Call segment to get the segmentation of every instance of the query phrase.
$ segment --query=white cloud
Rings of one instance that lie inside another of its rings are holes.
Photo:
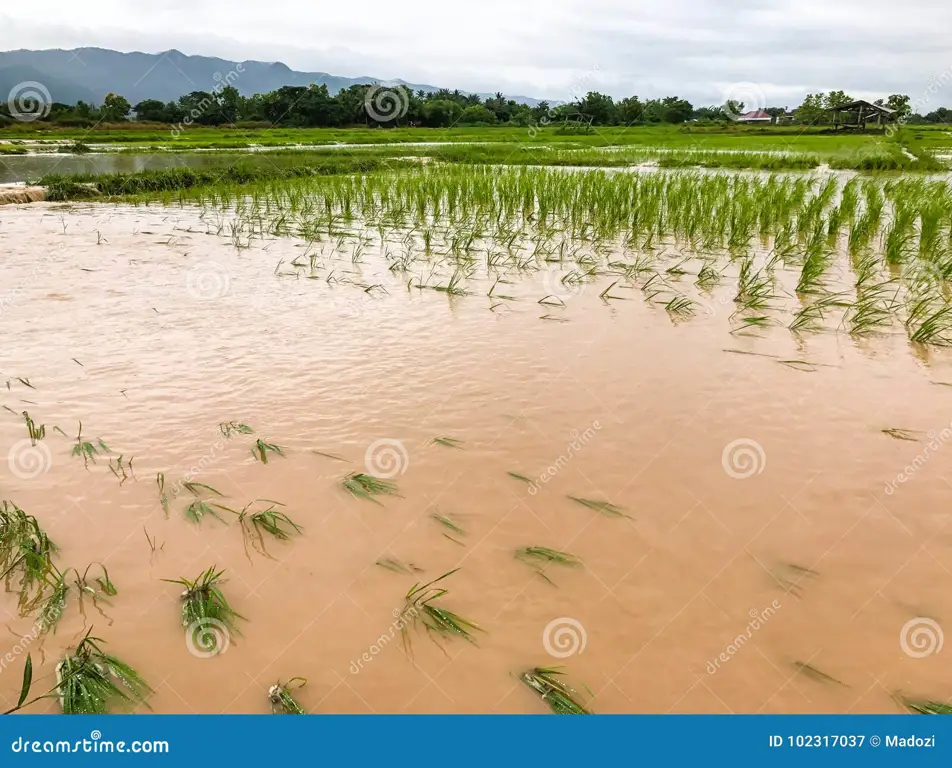
[[[409,0],[398,4],[382,0],[268,0],[165,0],[154,5],[122,0],[46,0],[42,21],[30,4],[11,5],[0,13],[0,49],[94,46],[154,52],[171,49],[232,59],[282,60],[294,69],[350,76],[367,75],[483,91],[494,91],[566,99],[577,81],[619,96],[637,94],[643,97],[678,94],[698,103],[716,103],[728,82],[757,82],[771,99],[794,106],[806,91],[841,88],[855,95],[921,94],[934,77],[952,69],[948,31],[952,26],[952,3],[940,0],[757,0],[667,0],[663,3],[622,0]],[[952,92],[937,100],[952,105]]]

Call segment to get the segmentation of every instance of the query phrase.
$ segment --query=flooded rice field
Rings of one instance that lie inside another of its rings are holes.
[[[952,672],[942,662],[943,629],[952,621],[952,487],[952,363],[945,283],[952,197],[941,182],[870,183],[678,174],[662,176],[424,169],[410,173],[217,191],[163,204],[33,204],[0,211],[4,277],[0,297],[0,437],[6,591],[0,704],[16,705],[27,652],[33,660],[36,695],[56,685],[57,663],[88,631],[150,684],[149,707],[163,713],[268,712],[271,685],[286,684],[305,712],[542,713],[571,685],[570,699],[595,712],[896,712],[905,698],[945,700],[952,692]],[[53,542],[31,582],[32,564],[8,549],[14,509],[35,518],[28,551],[42,554],[40,530]],[[183,615],[183,608],[208,608],[211,592],[189,584],[211,567],[229,609]],[[60,711],[56,696],[35,702],[28,711]]]

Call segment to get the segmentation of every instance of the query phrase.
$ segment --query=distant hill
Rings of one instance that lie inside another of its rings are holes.
[[[238,74],[231,84],[244,96],[273,91],[285,85],[304,86],[312,83],[325,84],[332,94],[356,84],[382,83],[392,85],[402,85],[415,91],[433,92],[440,89],[432,85],[407,83],[401,80],[388,81],[371,77],[346,78],[321,72],[298,72],[279,62],[244,61],[238,62],[203,56],[189,56],[175,50],[154,54],[136,52],[126,53],[100,48],[80,48],[71,50],[19,50],[0,52],[0,100],[4,100],[13,86],[25,81],[38,81],[48,88],[54,101],[71,104],[79,100],[100,104],[107,93],[114,92],[127,98],[133,105],[145,99],[157,99],[165,102],[178,100],[182,95],[195,91],[210,91],[231,72]],[[522,104],[536,105],[539,101],[528,97],[509,96]],[[479,94],[484,98],[494,94]],[[239,63],[243,71],[238,73]]]

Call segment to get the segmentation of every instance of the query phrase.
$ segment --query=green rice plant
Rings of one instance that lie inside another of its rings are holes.
[[[220,516],[216,510],[231,511],[231,509],[220,504],[207,502],[201,499],[195,499],[186,506],[184,513],[186,519],[199,525],[206,516],[211,516],[224,523],[224,519]]]
[[[407,574],[412,574],[421,572],[423,571],[412,563],[406,563],[394,557],[385,557],[376,561],[375,565],[396,573]]]
[[[917,431],[895,428],[887,428],[880,431],[896,440],[913,441],[917,441],[920,439],[916,435]]]
[[[233,434],[254,434],[254,430],[248,425],[238,422],[230,421],[232,422],[224,422],[219,425],[222,435],[227,439],[231,439]]]
[[[216,489],[206,484],[190,481],[183,481],[182,487],[194,496],[199,498],[205,490],[212,494],[219,497],[223,497],[222,493]]]
[[[254,457],[264,464],[268,464],[268,453],[271,452],[283,457],[284,455],[283,448],[275,444],[271,444],[264,441],[259,438],[255,442],[251,450]]]
[[[160,498],[160,502],[166,518],[167,520],[169,516],[169,512],[168,497],[165,491],[165,477],[164,473],[159,472],[156,477],[156,481]]]
[[[462,536],[466,536],[466,531],[459,526],[451,519],[441,514],[437,509],[430,513],[430,518],[434,520],[441,525],[454,533]],[[444,532],[443,536],[460,545],[464,546],[461,542]]]
[[[815,570],[792,563],[781,563],[770,571],[770,575],[776,584],[785,591],[798,598],[802,590],[801,583],[805,580],[818,577],[819,575]]]
[[[106,453],[111,451],[101,439],[97,439],[97,444],[87,441],[82,440],[82,423],[80,420],[76,442],[72,449],[71,455],[76,456],[81,456],[84,461],[84,466],[88,467],[88,463],[91,459],[95,463],[100,450]]]
[[[874,285],[860,292],[856,301],[848,309],[844,317],[844,323],[848,324],[850,334],[857,336],[865,336],[888,328],[893,321],[894,292],[892,298],[889,295],[893,286],[891,282],[887,282]]]
[[[587,508],[601,513],[607,516],[620,517],[630,517],[624,513],[623,508],[617,506],[607,501],[601,500],[594,500],[567,495],[569,499]]]
[[[405,595],[405,605],[401,613],[401,631],[405,647],[409,649],[411,644],[409,631],[411,627],[422,628],[435,644],[443,650],[440,640],[459,637],[475,645],[474,632],[483,630],[477,625],[446,609],[433,604],[437,600],[448,594],[448,590],[434,585],[457,572],[458,567],[425,584],[415,584]]]
[[[923,299],[911,312],[907,324],[910,340],[917,343],[939,346],[952,346],[952,304],[945,303],[937,309],[931,306],[931,302],[927,299]],[[918,326],[914,318],[919,318]],[[925,306],[930,306],[926,310]]]
[[[109,458],[109,468],[120,481],[121,486],[130,476],[135,478],[134,470],[132,464],[135,457],[131,457],[125,464],[123,455],[119,455],[115,460]]]
[[[454,438],[446,437],[437,437],[432,439],[431,443],[445,447],[461,449],[464,442]]]
[[[569,553],[542,547],[531,546],[515,550],[515,557],[535,570],[538,575],[554,586],[554,582],[544,572],[549,565],[560,565],[568,567],[578,567],[582,564],[579,558]]]
[[[788,327],[792,332],[818,332],[823,330],[822,323],[829,312],[850,306],[844,299],[845,294],[830,294],[820,297],[805,305],[794,314],[794,319]]]
[[[375,497],[381,495],[388,495],[399,496],[397,485],[392,481],[363,473],[353,473],[346,476],[342,482],[343,487],[353,495],[376,503],[381,504]]]
[[[509,476],[520,481],[531,485],[533,481],[527,477],[519,473],[510,471],[506,473]]]
[[[41,425],[37,426],[26,410],[22,412],[28,430],[29,438],[33,446],[35,446],[37,441],[45,438],[46,433],[46,429],[45,425]]]
[[[312,453],[334,460],[344,462],[350,463],[348,460],[335,454],[324,452],[314,449],[312,449]]]
[[[250,540],[253,547],[262,554],[268,556],[264,542],[264,535],[267,534],[278,540],[286,541],[301,533],[303,529],[284,513],[277,510],[275,506],[284,507],[282,503],[266,499],[256,499],[237,513],[247,552],[247,544]],[[252,511],[252,507],[258,503],[268,504],[264,510]]]
[[[897,695],[896,698],[899,703],[913,713],[927,715],[948,715],[952,714],[952,704],[942,701],[926,699],[915,699]]]
[[[560,668],[546,667],[537,667],[526,671],[520,677],[521,681],[531,690],[539,695],[555,714],[593,714],[579,701],[580,695],[559,678],[563,673]]]
[[[695,309],[696,303],[689,299],[683,296],[676,296],[665,304],[665,309],[672,317],[679,318],[692,317],[695,313]]]
[[[286,683],[278,681],[268,689],[268,696],[273,714],[290,714],[303,715],[307,713],[294,698],[291,691],[302,688],[308,683],[305,677],[293,677]]]
[[[107,714],[114,704],[125,706],[140,704],[147,704],[146,699],[152,690],[140,675],[130,666],[117,657],[105,652],[102,647],[105,641],[91,636],[92,627],[77,646],[66,654],[56,667],[57,690],[63,714]]]
[[[755,271],[753,267],[753,258],[742,259],[738,281],[738,291],[733,301],[746,311],[768,309],[772,300],[776,298],[773,289],[771,278],[764,268]]]
[[[178,584],[184,587],[181,597],[182,605],[182,624],[187,628],[195,624],[205,624],[210,620],[219,623],[232,633],[237,633],[236,620],[245,618],[231,607],[220,588],[220,584],[224,583],[222,578],[224,573],[211,566],[200,574],[194,581],[183,578],[162,580],[171,583]]]
[[[40,608],[38,624],[43,634],[55,629],[65,610],[71,588],[75,587],[78,593],[80,610],[84,617],[83,601],[86,596],[90,596],[97,607],[100,601],[108,602],[105,598],[117,595],[118,590],[110,578],[106,567],[101,563],[91,563],[81,575],[74,567],[61,572],[53,566],[49,578],[52,592]],[[98,590],[92,586],[89,576],[89,570],[98,565],[103,574],[95,579]],[[72,582],[68,581],[71,572],[74,577]]]
[[[817,682],[824,683],[831,683],[846,687],[850,686],[837,679],[821,671],[814,666],[804,662],[796,661],[792,663],[797,672]]]
[[[51,575],[56,571],[51,559],[58,549],[33,516],[29,515],[10,501],[1,501],[0,508],[0,575],[9,590],[13,580],[18,578],[19,607],[22,614],[32,611],[44,600],[47,591],[52,585]]]

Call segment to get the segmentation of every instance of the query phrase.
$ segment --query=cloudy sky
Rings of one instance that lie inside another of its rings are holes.
[[[351,0],[331,3],[324,0],[166,0],[154,4],[130,0],[40,0],[26,3],[4,2],[0,10],[0,49],[92,46],[153,52],[171,49],[237,60],[281,60],[294,69],[350,76],[364,75],[480,91],[494,91],[564,100],[589,90],[644,97],[678,94],[698,104],[723,103],[725,96],[738,96],[749,105],[763,98],[772,105],[795,106],[807,91],[842,89],[859,98],[907,92],[916,103],[933,86],[930,104],[952,106],[952,0],[673,0],[402,0]]]

